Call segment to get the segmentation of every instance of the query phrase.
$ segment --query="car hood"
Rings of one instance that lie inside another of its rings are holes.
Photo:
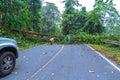
[[[6,38],[0,38],[0,44],[6,43],[10,43],[11,45],[11,43],[15,45],[16,46],[18,46],[16,41],[12,39]]]
[[[0,37],[0,43],[8,42],[12,42],[15,43],[16,41],[12,39],[6,38],[4,38]]]

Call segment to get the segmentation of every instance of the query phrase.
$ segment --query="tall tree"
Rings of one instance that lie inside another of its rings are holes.
[[[18,24],[22,24],[20,16],[22,8],[23,8],[24,4],[24,2],[20,0],[0,0],[0,23],[6,27],[16,27],[16,28],[21,26]]]
[[[119,25],[120,18],[119,15],[114,6],[116,5],[114,3],[113,5],[113,0],[96,0],[95,3],[94,8],[99,8],[99,13],[101,17],[100,19],[99,19],[102,25],[106,26],[106,29],[108,33],[112,34],[113,32],[113,27]]]
[[[46,33],[51,33],[55,32],[56,28],[56,25],[60,23],[61,22],[60,17],[60,13],[57,7],[54,3],[46,2],[46,6],[43,6],[42,12],[43,16],[43,31],[44,33],[48,32]]]
[[[32,22],[31,26],[33,29],[33,31],[37,32],[41,32],[42,28],[42,24],[41,26],[42,22],[41,12],[42,6],[42,0],[30,0],[29,3],[29,9],[31,13],[31,24]]]
[[[75,19],[76,32],[79,33],[84,30],[83,29],[83,28],[87,19],[88,12],[87,14],[86,9],[86,7],[82,7],[80,11],[77,11],[76,20]]]
[[[84,25],[83,31],[88,33],[93,34],[102,33],[104,30],[104,28],[100,22],[100,20],[99,20],[101,17],[99,13],[99,8],[94,9],[93,11],[89,12],[88,16],[87,14],[87,19]]]
[[[77,1],[79,0],[64,0],[63,2],[65,5],[65,10],[63,14],[62,27],[63,25],[63,33],[66,34],[72,33],[76,30],[73,28],[77,28],[73,25],[75,24],[74,20],[75,22],[75,18],[77,11],[75,8],[75,6],[80,6],[79,2]],[[74,30],[74,31],[73,32],[73,30]]]

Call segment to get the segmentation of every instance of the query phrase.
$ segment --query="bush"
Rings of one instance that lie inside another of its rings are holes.
[[[114,26],[113,33],[114,38],[120,41],[120,25],[115,27]],[[112,38],[113,38],[113,37],[112,36]]]
[[[98,35],[94,35],[85,33],[78,33],[80,34],[72,35],[72,39],[73,43],[76,43],[74,44],[79,43],[95,43],[100,44],[102,40],[106,39],[106,36],[102,34]]]

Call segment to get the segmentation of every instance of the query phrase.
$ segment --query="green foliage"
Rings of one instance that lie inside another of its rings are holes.
[[[64,0],[65,6],[65,10],[63,14],[62,27],[63,25],[63,34],[66,34],[75,33],[76,28],[74,24],[75,24],[76,19],[76,15],[78,11],[73,7],[78,6],[79,6],[78,0]]]
[[[59,25],[56,27],[55,36],[63,36],[62,31],[62,27]]]
[[[115,27],[114,27],[113,31],[113,35],[120,41],[120,25]]]
[[[114,26],[119,25],[120,19],[120,17],[117,11],[116,12],[115,4],[113,4],[113,0],[96,0],[95,3],[94,8],[97,9],[95,8],[100,8],[99,13],[101,17],[99,19],[102,25],[105,26],[106,26],[106,30],[107,34],[112,34],[113,32],[113,30]]]
[[[12,26],[17,27],[21,27],[18,25],[22,24],[22,21],[19,15],[21,14],[21,11],[24,5],[23,1],[19,0],[2,0],[0,1],[1,5],[0,12],[2,13],[0,15],[1,19],[0,17],[1,21],[1,24],[5,26],[6,27],[14,27]],[[18,26],[13,26],[16,25]]]
[[[100,22],[101,14],[100,16],[99,11],[102,9],[98,8],[96,8],[88,14],[87,19],[84,25],[83,31],[91,34],[96,34],[104,32],[104,28]]]
[[[80,5],[78,0],[64,0],[63,3],[65,3],[65,9],[69,8],[70,7],[80,6],[81,4]]]
[[[81,10],[82,11],[78,11],[75,17],[76,18],[74,24],[76,28],[75,30],[77,34],[78,33],[83,32],[84,27],[87,20],[88,14],[86,11],[86,7],[82,7]]]
[[[42,32],[45,33],[55,33],[57,26],[56,28],[57,24],[59,24],[61,20],[60,19],[60,13],[57,7],[54,3],[46,2],[46,6],[43,6],[42,10],[43,20],[43,27]]]
[[[103,34],[99,35],[95,35],[84,33],[80,33],[76,35],[72,35],[72,39],[73,37],[72,43],[76,43],[74,44],[79,43],[91,43],[92,44],[93,43],[100,44],[102,40],[106,39],[108,37]]]
[[[29,3],[29,9],[31,13],[30,19],[32,30],[33,31],[37,32],[41,32],[42,30],[42,18],[41,13],[42,15],[41,11],[42,7],[42,0],[30,0]]]
[[[79,6],[76,4],[79,4],[77,0],[65,0],[65,10],[63,14],[62,27],[63,25],[63,34],[78,34],[80,32],[86,32],[90,34],[99,34],[104,32],[105,30],[102,24],[101,23],[100,18],[101,20],[101,15],[100,13],[101,9],[100,7],[96,7],[93,11],[89,12],[86,12],[86,7],[82,7],[80,11],[74,8],[74,6]]]
[[[41,11],[40,11],[42,6],[42,2],[39,0],[36,1],[36,0],[35,1],[31,0],[32,1],[24,0],[1,0],[0,3],[1,3],[0,6],[1,6],[0,11],[1,15],[0,13],[0,22],[4,27],[11,28],[21,29],[25,29],[37,32],[40,32],[41,30],[42,23],[42,19],[40,13],[41,15]]]
[[[46,6],[42,6],[42,0],[0,0],[0,26],[3,25],[1,26],[5,29],[0,29],[0,36],[5,37],[11,38],[15,39],[22,48],[24,48],[23,45],[26,47],[36,46],[37,45],[43,43],[49,43],[49,39],[52,37],[55,37],[55,43],[65,43],[66,45],[67,41],[65,39],[65,35],[69,34],[72,36],[71,43],[75,44],[78,43],[96,43],[100,44],[102,40],[107,40],[105,39],[114,40],[119,40],[120,42],[120,25],[119,27],[120,18],[118,13],[114,7],[112,0],[105,0],[107,1],[101,0],[95,0],[94,10],[89,12],[86,11],[86,7],[83,7],[83,5],[79,10],[74,7],[82,6],[79,3],[78,0],[64,0],[63,2],[65,5],[65,11],[64,11],[61,19],[61,16],[61,15],[57,7],[54,3],[46,2]],[[15,28],[19,30],[26,30],[40,33],[49,34],[53,34],[50,36],[40,36],[33,34],[23,33],[18,31],[18,32],[11,31],[11,28]],[[105,32],[105,28],[106,28],[107,32],[111,33],[111,35],[106,35],[102,33]],[[62,23],[61,25],[61,20],[62,18]],[[107,27],[102,27],[106,25]]]

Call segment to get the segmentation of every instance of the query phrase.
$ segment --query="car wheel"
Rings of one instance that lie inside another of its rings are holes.
[[[0,76],[2,77],[7,75],[11,73],[13,70],[15,66],[16,60],[14,53],[10,51],[6,51],[2,52],[2,55],[0,57]]]

